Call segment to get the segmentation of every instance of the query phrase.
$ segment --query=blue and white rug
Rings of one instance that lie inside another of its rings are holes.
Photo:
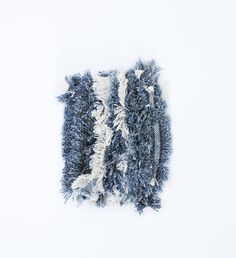
[[[163,187],[163,183],[168,177],[168,163],[171,152],[171,140],[170,121],[166,111],[166,103],[163,99],[158,81],[160,70],[153,60],[149,62],[138,61],[134,67],[124,72],[116,70],[99,72],[96,76],[87,71],[83,75],[77,74],[65,78],[69,86],[68,91],[58,98],[65,104],[63,134],[62,146],[65,165],[63,170],[62,185],[62,191],[66,200],[70,198],[80,203],[85,200],[90,200],[100,207],[110,203],[117,203],[121,205],[128,203],[133,203],[137,211],[141,213],[145,207],[150,207],[156,210],[160,209],[160,201],[159,194]]]

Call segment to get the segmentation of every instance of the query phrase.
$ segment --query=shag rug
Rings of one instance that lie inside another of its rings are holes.
[[[168,163],[171,152],[171,140],[170,121],[166,111],[166,103],[163,99],[158,81],[160,70],[154,60],[147,62],[139,60],[134,67],[124,72],[116,70],[104,71],[94,75],[86,71],[83,75],[77,74],[65,78],[69,86],[68,91],[58,99],[65,104],[62,146],[62,153],[65,165],[63,170],[62,183],[62,191],[66,200],[71,198],[79,203],[85,200],[93,201],[97,206],[104,206],[111,203],[117,203],[121,205],[131,202],[140,214],[146,206],[156,210],[160,209],[160,193],[163,187],[163,183],[168,177]]]

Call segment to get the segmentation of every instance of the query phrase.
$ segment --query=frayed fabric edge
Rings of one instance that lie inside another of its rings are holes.
[[[149,184],[153,187],[153,191],[148,190],[149,186],[145,185],[142,177],[138,176],[138,181],[140,185],[144,184],[144,188],[141,192],[143,196],[148,193],[158,202],[154,205],[153,201],[144,200],[138,203],[136,198],[141,198],[129,192],[129,179],[122,178],[124,184],[127,184],[126,191],[120,192],[115,187],[111,192],[104,190],[104,180],[107,176],[106,171],[107,169],[105,159],[106,150],[111,145],[113,130],[119,132],[126,143],[130,142],[130,129],[127,124],[128,116],[127,111],[127,99],[130,93],[127,88],[129,78],[127,77],[127,73],[122,73],[118,71],[114,72],[119,85],[117,92],[119,105],[114,106],[114,117],[112,127],[108,122],[110,111],[108,105],[109,98],[111,93],[110,89],[111,83],[109,76],[110,72],[104,73],[97,76],[84,76],[82,82],[80,74],[66,79],[70,86],[67,93],[59,97],[59,100],[66,103],[65,114],[65,120],[63,136],[63,150],[64,148],[63,157],[66,163],[73,159],[73,155],[67,155],[65,150],[70,140],[65,137],[68,126],[65,125],[67,120],[66,107],[69,111],[77,101],[72,102],[69,107],[68,103],[75,97],[76,93],[80,94],[82,92],[77,92],[72,87],[83,89],[83,85],[90,82],[87,93],[87,96],[93,100],[89,103],[91,106],[87,118],[90,117],[91,125],[90,131],[93,135],[90,134],[91,140],[88,145],[90,150],[84,157],[87,164],[89,165],[78,172],[79,163],[73,162],[78,166],[73,169],[77,172],[72,174],[65,165],[62,179],[64,195],[66,199],[71,198],[79,202],[88,199],[100,206],[118,203],[122,205],[126,203],[134,203],[138,212],[141,213],[145,207],[151,207],[158,211],[160,207],[160,201],[158,192],[162,191],[163,182],[168,179],[168,166],[170,155],[172,150],[171,143],[170,120],[166,113],[166,103],[161,97],[161,91],[157,80],[159,69],[153,60],[145,63],[139,60],[134,67],[134,75],[140,82],[148,93],[149,104],[154,110],[154,116],[157,120],[156,126],[153,130],[153,139],[155,143],[159,142],[154,149],[154,155],[155,171]],[[124,157],[125,151],[122,158],[116,165],[119,170],[125,173],[129,169],[128,160]],[[85,94],[79,97],[83,108],[85,108]],[[76,124],[69,123],[77,119],[72,119],[68,124],[73,128],[71,136],[75,131]],[[83,141],[82,144],[76,144],[78,152],[82,151]],[[71,146],[71,153],[73,154],[73,149]],[[151,80],[155,85],[150,84]],[[84,155],[77,155],[82,158]],[[127,143],[125,147],[129,148]]]

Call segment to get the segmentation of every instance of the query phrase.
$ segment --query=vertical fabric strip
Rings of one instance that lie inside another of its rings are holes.
[[[126,79],[125,74],[124,72],[119,72],[119,70],[116,74],[118,81],[119,85],[118,90],[119,104],[116,108],[115,106],[115,113],[114,126],[116,129],[116,131],[121,130],[121,133],[124,139],[127,139],[128,137],[128,129],[125,120],[125,101],[127,85],[128,80]]]
[[[95,104],[95,108],[91,114],[94,119],[94,134],[96,141],[94,145],[93,152],[94,152],[91,156],[89,165],[92,173],[88,174],[79,176],[72,184],[72,189],[74,189],[77,196],[82,194],[84,196],[95,202],[99,200],[100,195],[104,192],[103,181],[104,176],[106,170],[104,162],[104,157],[106,148],[110,143],[111,138],[112,134],[111,130],[106,123],[109,115],[108,111],[107,100],[109,98],[110,90],[110,82],[109,77],[101,76],[93,76],[93,80],[94,82],[92,86],[96,96],[97,100]]]
[[[63,128],[62,153],[65,164],[63,169],[62,186],[62,192],[64,195],[66,200],[70,198],[73,192],[73,190],[71,186],[73,181],[80,175],[87,174],[91,172],[88,161],[91,155],[95,139],[94,140],[93,130],[94,122],[91,116],[91,113],[94,108],[95,100],[95,96],[92,87],[93,82],[91,73],[87,72],[82,76],[76,74],[72,76],[66,77],[66,80],[69,85],[68,91],[58,98],[60,101],[65,103],[65,107],[64,116],[65,120]]]
[[[106,176],[104,180],[104,184],[107,192],[107,204],[117,202],[123,203],[125,198],[124,197],[127,186],[125,178],[125,174],[127,170],[127,162],[126,143],[128,136],[128,130],[125,119],[126,115],[125,108],[125,100],[126,96],[127,80],[124,72],[116,71],[110,72],[111,84],[111,94],[109,100],[109,107],[110,111],[109,124],[112,130],[112,135],[111,144],[107,147],[105,159],[106,163]]]

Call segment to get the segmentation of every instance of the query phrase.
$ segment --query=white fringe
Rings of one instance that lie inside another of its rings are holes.
[[[118,205],[119,204],[121,199],[121,195],[119,191],[118,190],[114,190],[114,192],[112,193],[108,193],[106,203],[108,206]]]
[[[94,153],[91,157],[90,163],[89,163],[91,170],[91,174],[81,175],[74,181],[72,185],[72,189],[85,188],[89,183],[94,182],[91,194],[89,197],[91,201],[97,201],[99,194],[104,192],[103,183],[103,177],[105,176],[106,168],[104,162],[104,157],[106,148],[110,143],[112,135],[112,131],[110,127],[106,125],[106,122],[109,114],[108,111],[107,101],[110,94],[110,81],[109,77],[97,76],[93,76],[94,83],[93,84],[93,89],[98,99],[102,101],[102,104],[98,104],[94,110],[92,111],[92,115],[95,119],[94,132],[96,139],[96,141],[93,149]]]
[[[126,140],[128,137],[128,129],[125,122],[125,100],[127,85],[128,80],[126,79],[125,74],[124,72],[117,72],[117,74],[116,75],[119,82],[118,94],[119,98],[120,106],[116,107],[114,111],[114,112],[116,116],[114,120],[114,126],[116,126],[116,131],[121,130],[122,135]]]

